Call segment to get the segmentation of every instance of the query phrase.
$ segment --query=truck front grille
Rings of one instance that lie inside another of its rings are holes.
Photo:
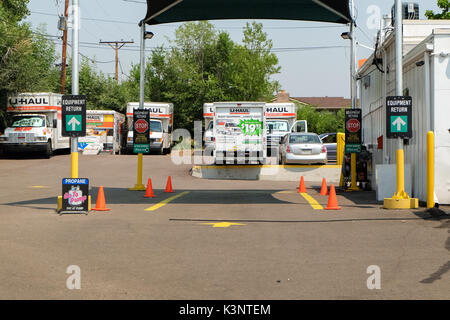
[[[26,143],[35,142],[35,137],[34,133],[13,133],[9,135],[9,142],[14,143]]]

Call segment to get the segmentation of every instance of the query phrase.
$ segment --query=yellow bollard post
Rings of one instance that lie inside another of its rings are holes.
[[[404,173],[404,153],[403,149],[398,149],[397,152],[397,191],[396,196],[402,198],[406,195],[407,196],[405,192]]]
[[[358,186],[357,185],[357,166],[356,161],[357,163],[357,157],[356,153],[352,153],[351,156],[351,187],[347,190],[350,191],[358,191],[360,190]]]
[[[388,198],[384,199],[384,209],[415,209],[419,207],[419,203],[417,198],[410,198],[408,194],[405,192],[404,157],[404,149],[398,149],[397,152],[397,191],[392,198]]]
[[[78,152],[72,152],[71,155],[71,178],[78,178]]]
[[[344,165],[345,142],[345,133],[337,133],[337,165],[342,166]],[[344,187],[344,178],[342,168],[341,169],[340,181],[339,185],[340,187]]]
[[[145,184],[144,186],[142,182],[143,180],[143,154],[139,152],[138,157],[137,176],[137,183],[134,187],[129,189],[131,191],[145,191],[146,189]]]
[[[434,195],[434,132],[430,130],[427,134],[427,208],[432,208],[435,206]]]

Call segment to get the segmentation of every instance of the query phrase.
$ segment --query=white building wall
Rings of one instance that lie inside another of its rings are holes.
[[[450,72],[450,65],[449,56],[445,54],[450,52],[450,29],[439,31],[435,30],[434,35],[427,38],[426,43],[434,44],[434,53],[428,58],[426,54],[427,50],[425,42],[418,45],[420,41],[426,39],[426,30],[431,30],[428,36],[433,32],[432,23],[426,22],[424,28],[420,23],[414,24],[411,30],[407,23],[404,28],[408,42],[408,53],[404,58],[404,94],[410,95],[413,99],[413,137],[405,146],[405,163],[410,164],[412,173],[412,195],[422,201],[426,201],[427,192],[426,188],[427,174],[426,160],[427,154],[427,131],[435,129],[435,186],[437,201],[442,204],[450,204]],[[396,164],[397,139],[386,139],[386,113],[385,106],[386,96],[396,95],[395,84],[395,39],[391,35],[385,42],[385,47],[380,51],[383,56],[383,67],[385,71],[384,75],[368,62],[361,70],[360,94],[363,122],[363,140],[373,154],[373,173],[377,164]],[[377,150],[377,139],[383,135],[383,150]],[[370,77],[370,86],[366,87],[367,81],[364,77]],[[414,30],[419,31],[414,39]],[[427,69],[430,80],[427,81]],[[430,84],[427,91],[426,83]],[[430,66],[428,71],[426,61]],[[378,182],[374,181],[375,188]]]

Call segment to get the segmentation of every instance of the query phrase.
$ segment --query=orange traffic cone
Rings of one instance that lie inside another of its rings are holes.
[[[304,180],[304,179],[303,175],[301,178],[298,192],[301,193],[307,193],[307,191]]]
[[[342,208],[338,206],[337,198],[334,185],[332,184],[331,183],[330,189],[330,193],[328,203],[327,209],[326,207],[325,210],[339,210]]]
[[[327,187],[326,180],[327,179],[323,178],[322,186],[321,188],[320,195],[325,196],[329,195],[328,194],[328,190]]]
[[[149,177],[147,186],[146,191],[146,193],[144,197],[147,198],[151,198],[155,197],[153,190],[152,185],[151,179]]]
[[[172,185],[171,176],[168,177],[166,188],[165,191],[167,193],[172,193],[174,192],[172,188]]]
[[[97,198],[96,207],[91,210],[96,211],[108,211],[111,209],[107,208],[106,209],[105,200],[103,186],[100,186],[99,189]]]

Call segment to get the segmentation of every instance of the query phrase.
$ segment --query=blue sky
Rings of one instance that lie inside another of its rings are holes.
[[[273,42],[274,51],[278,57],[282,72],[274,77],[292,96],[340,96],[349,97],[350,86],[349,65],[350,53],[348,40],[343,40],[340,36],[342,32],[348,31],[348,26],[332,24],[298,21],[260,20],[264,26],[264,30]],[[115,68],[114,61],[115,55],[114,50],[107,46],[99,47],[98,41],[134,40],[136,44],[126,46],[119,52],[120,66],[120,80],[126,79],[132,64],[139,63],[139,29],[136,23],[145,16],[146,6],[143,0],[79,0],[81,8],[80,53],[98,62],[97,66],[102,72],[113,75]],[[58,14],[62,14],[64,9],[64,0],[31,0],[29,6],[31,14],[27,19],[35,28],[42,24],[46,25],[47,34],[57,36],[62,34],[57,28]],[[361,44],[372,47],[377,30],[370,28],[370,24],[374,6],[379,7],[382,15],[388,13],[394,2],[393,0],[355,0],[358,27],[357,38]],[[181,24],[174,23],[164,25],[152,26],[149,30],[155,34],[154,38],[146,42],[147,48],[162,45],[168,46],[168,39],[173,39],[175,28]],[[247,21],[243,20],[211,21],[218,29],[227,31],[235,42],[242,42],[242,28]],[[425,10],[430,9],[437,10],[436,0],[415,0],[420,6],[420,15],[423,20]],[[365,58],[371,54],[371,50],[358,46],[358,59]],[[311,47],[335,47],[304,50]],[[56,49],[61,53],[61,47],[58,43]]]

